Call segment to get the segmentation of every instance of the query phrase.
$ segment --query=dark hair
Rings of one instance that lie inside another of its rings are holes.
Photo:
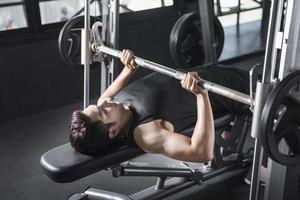
[[[74,111],[72,117],[69,127],[69,139],[72,147],[77,151],[83,153],[98,153],[106,149],[112,144],[113,140],[108,137],[108,130],[109,126],[102,123],[98,121],[93,122],[89,117],[80,111]]]

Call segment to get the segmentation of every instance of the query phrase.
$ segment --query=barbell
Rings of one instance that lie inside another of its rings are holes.
[[[284,165],[293,165],[300,164],[300,91],[299,87],[300,75],[300,70],[292,73],[280,82],[271,93],[267,99],[264,107],[262,115],[261,130],[263,131],[262,138],[262,142],[265,150],[272,159]],[[78,60],[80,48],[73,45],[76,44],[80,46],[80,39],[79,35],[72,34],[72,31],[78,30],[78,27],[72,27],[83,21],[83,17],[79,16],[68,21],[62,29],[59,38],[59,44],[60,52],[65,61],[70,64],[69,60],[72,61],[71,64],[79,65]],[[121,51],[105,46],[101,40],[101,36],[99,28],[101,28],[101,22],[97,22],[93,25],[92,32],[92,40],[90,46],[92,51],[93,63],[103,61],[108,55],[119,58],[121,57]],[[249,95],[222,86],[202,79],[199,84],[205,89],[209,91],[226,97],[253,107],[253,101]],[[139,66],[162,73],[180,80],[184,79],[185,73],[165,66],[136,56],[135,61]],[[281,152],[279,146],[286,142],[287,152]]]
[[[205,89],[209,91],[226,97],[240,102],[248,105],[251,106],[252,102],[249,95],[222,86],[208,81],[206,80],[201,79],[200,83],[199,84]],[[180,80],[184,79],[185,73],[165,66],[145,59],[135,56],[135,61],[139,66],[150,69],[151,70],[173,77],[179,80]],[[102,45],[98,47],[97,48],[97,52],[104,53],[111,55],[118,58],[121,58],[121,51]]]
[[[74,44],[80,44],[80,36],[71,33],[78,30],[78,24],[83,21],[83,16],[77,16],[66,23],[62,29],[60,33],[59,39],[59,43],[60,53],[63,59],[69,64],[75,65],[79,65],[80,48],[75,46]],[[101,31],[98,29],[101,28],[101,22],[97,22],[93,24],[92,35],[92,40],[91,47],[93,54],[93,61],[103,61],[106,55],[105,54],[113,56],[121,59],[121,51],[105,46],[101,40]],[[252,102],[250,96],[246,94],[222,86],[202,79],[199,84],[205,89],[209,91],[229,98],[247,105],[252,106]],[[179,80],[183,80],[185,73],[145,59],[135,56],[135,61],[139,66],[150,69],[175,78]],[[77,26],[74,28],[75,24]],[[73,62],[68,62],[70,60]]]

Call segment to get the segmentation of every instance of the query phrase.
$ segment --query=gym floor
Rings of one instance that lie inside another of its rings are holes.
[[[75,182],[71,183],[61,184],[55,183],[44,174],[40,166],[39,161],[41,155],[50,149],[68,142],[66,129],[71,114],[73,110],[81,108],[82,102],[39,113],[0,123],[0,131],[2,135],[0,142],[0,150],[1,154],[0,165],[0,183],[1,199],[6,200],[42,200],[65,199],[72,194],[78,192],[83,191],[86,187],[91,186],[99,189],[128,194],[132,194],[155,184],[157,178],[131,177],[112,178],[110,171],[103,171]],[[225,28],[225,45],[221,60],[227,59],[237,55],[237,51],[243,54],[250,53],[254,50],[260,50],[262,45],[256,37],[260,37],[260,22],[253,22],[241,25],[238,32],[235,27],[229,27]],[[167,199],[201,199],[199,198],[222,200],[228,199],[233,200],[237,200],[248,199],[249,186],[242,182],[243,177],[239,177],[240,185],[231,190],[223,186],[230,186],[231,182],[223,182],[220,188],[209,188],[207,194],[201,194],[197,193],[197,186],[173,196]],[[245,57],[239,59],[235,59],[235,63],[229,65],[249,70],[254,64],[263,62],[263,55],[256,54],[255,56]],[[246,147],[251,146],[253,140],[249,137],[247,141]]]

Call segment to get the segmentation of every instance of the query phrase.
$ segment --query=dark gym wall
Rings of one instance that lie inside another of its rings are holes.
[[[82,101],[83,97],[83,71],[65,65],[58,54],[57,39],[51,39],[36,42],[27,42],[22,44],[0,48],[0,64],[1,68],[0,77],[0,121],[11,119],[26,114],[33,113],[60,106],[77,102]],[[173,25],[178,17],[177,11],[173,8],[163,8],[120,15],[120,49],[127,48],[134,50],[136,55],[170,66],[174,65],[173,64],[170,57],[168,44],[169,40],[169,34]],[[91,97],[97,97],[100,92],[100,68],[91,70]],[[147,72],[143,70],[140,70],[135,77],[136,79]]]

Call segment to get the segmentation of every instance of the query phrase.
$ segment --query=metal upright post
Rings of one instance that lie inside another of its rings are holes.
[[[260,199],[260,182],[264,182],[264,192],[263,196],[265,200],[269,199],[280,200],[285,199],[286,195],[287,173],[288,172],[287,167],[279,164],[269,158],[268,158],[267,163],[262,164],[262,160],[263,150],[260,143],[261,134],[267,134],[265,133],[260,133],[260,123],[262,110],[268,93],[276,81],[282,79],[284,75],[287,52],[288,45],[294,46],[294,44],[288,44],[290,29],[292,22],[294,0],[273,0],[271,6],[271,13],[268,30],[264,67],[262,82],[257,84],[255,103],[255,108],[253,116],[252,131],[250,135],[256,139],[255,147],[255,151],[252,176],[250,192],[250,200]],[[281,152],[288,153],[288,150],[284,144],[280,144],[279,148]],[[280,55],[280,60],[278,59]]]
[[[274,36],[278,6],[278,0],[273,0],[271,6],[271,15],[269,19],[269,23],[267,39],[264,66],[263,77],[262,82],[258,82],[256,92],[255,104],[252,123],[251,134],[252,137],[255,138],[255,144],[254,157],[252,171],[251,183],[249,199],[252,200],[259,199],[260,175],[260,171],[262,159],[262,155],[263,151],[262,151],[260,138],[261,134],[260,127],[261,115],[262,111],[266,98],[267,94],[269,93],[272,88],[271,79],[272,81],[271,73],[276,64],[272,62],[273,44],[274,40]]]
[[[266,37],[267,29],[267,24],[269,20],[270,10],[271,0],[263,0],[262,3],[262,12],[261,29],[262,41],[265,41]]]
[[[284,196],[285,190],[284,192],[286,182],[286,178],[287,166],[284,166],[268,158],[268,163],[266,167],[262,167],[261,172],[261,179],[265,184],[264,195],[264,199],[266,200],[270,199],[275,200],[285,200]],[[285,151],[287,154],[288,150],[288,149],[284,144],[280,144],[280,149]]]
[[[102,7],[102,31],[101,36],[102,34],[102,41],[103,43],[107,43],[108,41],[108,30],[107,32],[109,20],[108,14],[109,6],[109,0],[103,0],[101,1]],[[104,60],[103,62],[102,60],[101,65],[101,94],[105,91],[108,86],[108,67]]]
[[[290,0],[281,0],[278,6],[277,19],[277,24],[275,30],[275,40],[273,58],[273,63],[277,62],[278,69],[272,71],[272,76],[276,76],[278,80],[282,80],[287,73],[286,72],[289,66],[285,66],[288,59],[287,49],[292,48],[293,50],[295,44],[289,41],[291,35],[296,31],[291,31],[292,26],[299,26],[299,21],[297,22],[292,20],[294,15],[298,15],[298,12],[300,4],[294,8],[294,4],[298,1]],[[269,158],[267,165],[262,167],[262,179],[265,184],[264,195],[264,199],[281,200],[286,199],[293,200],[300,199],[295,196],[297,192],[288,185],[294,178],[289,177],[291,166],[285,166],[278,163],[274,161]],[[282,154],[289,154],[289,149],[285,143],[279,143],[278,148]],[[293,184],[296,185],[299,180],[294,180]],[[278,55],[280,55],[280,62],[278,62]],[[296,28],[297,32],[300,29]],[[294,54],[293,51],[289,53]],[[295,10],[297,12],[292,12]]]
[[[81,64],[85,65],[84,66],[84,102],[83,107],[85,108],[89,105],[90,81],[90,70],[91,58],[90,39],[90,2],[89,0],[85,0],[84,20],[84,29],[82,29],[81,34],[82,38],[81,49]]]
[[[267,94],[269,94],[272,88],[273,87],[269,84],[265,84],[261,82],[257,82],[256,92],[255,99],[255,104],[252,122],[251,135],[255,140],[254,153],[252,170],[251,183],[249,199],[252,200],[257,200],[259,199],[260,177],[260,172],[262,160],[263,150],[262,150],[260,126],[261,115],[266,98]]]
[[[216,49],[216,45],[214,29],[214,16],[213,1],[211,0],[198,0],[199,9],[199,13],[201,22],[202,38],[204,50],[205,58],[205,63],[217,63]]]
[[[267,37],[265,55],[264,64],[264,68],[262,80],[263,83],[271,82],[272,78],[273,80],[272,73],[275,63],[272,63],[272,61],[273,55],[272,57],[273,49],[273,45],[275,38],[274,38],[276,30],[275,31],[277,15],[279,6],[282,4],[282,0],[273,0],[271,4],[271,9],[269,21],[268,33]],[[278,2],[280,1],[281,3]]]
[[[289,0],[272,0],[271,12],[266,51],[262,84],[260,84],[263,89],[269,86],[277,80],[281,80],[290,72],[297,69],[288,68],[292,65],[286,65],[293,60],[294,55],[299,55],[299,53],[295,47],[299,44],[299,24],[300,24],[298,11],[300,6],[299,1]],[[299,181],[299,169],[295,166],[285,166],[280,164],[269,158],[262,165],[261,156],[263,153],[260,144],[254,148],[256,148],[255,155],[261,155],[254,158],[253,170],[251,188],[250,199],[261,199],[261,197],[266,200],[281,200],[285,199],[294,200],[299,199],[299,195],[297,198],[297,184]],[[253,119],[253,123],[251,135],[256,138],[258,142],[260,137],[259,128],[259,124],[261,112],[260,105],[264,104],[265,98],[261,98],[261,96],[265,96],[266,92],[261,92],[257,88],[257,96],[255,109]],[[283,142],[279,142],[277,149],[283,154],[288,155],[289,151],[287,144]],[[258,190],[261,181],[264,183],[264,194],[260,195]],[[300,66],[296,64],[291,66]]]
[[[109,27],[108,31],[109,39],[109,46],[115,49],[118,49],[119,45],[119,0],[110,0],[109,13]],[[115,70],[117,69],[118,60],[116,58],[112,58],[110,61],[109,66],[109,76],[108,78],[109,84],[113,81],[119,72],[119,71]]]
[[[278,76],[281,81],[288,73],[292,71],[293,70],[288,67],[295,66],[299,66],[299,63],[292,62],[292,60],[295,61],[297,56],[299,55],[299,43],[298,38],[294,35],[296,31],[293,31],[293,29],[298,29],[299,31],[299,16],[298,12],[293,12],[293,10],[298,10],[300,7],[299,1],[291,0],[287,1],[286,17],[285,21],[284,30],[285,30],[282,37],[281,50],[281,55],[280,66]],[[288,48],[289,46],[289,50],[288,52]],[[296,35],[298,34],[297,32]],[[290,45],[293,44],[295,45]]]
[[[118,49],[119,45],[119,0],[102,0],[102,24],[103,22],[102,29],[102,41],[106,44],[112,48]],[[115,58],[112,58],[109,62],[109,63],[102,62],[101,67],[101,93],[103,93],[106,89],[112,82],[118,73],[119,72],[115,70],[118,62]]]

